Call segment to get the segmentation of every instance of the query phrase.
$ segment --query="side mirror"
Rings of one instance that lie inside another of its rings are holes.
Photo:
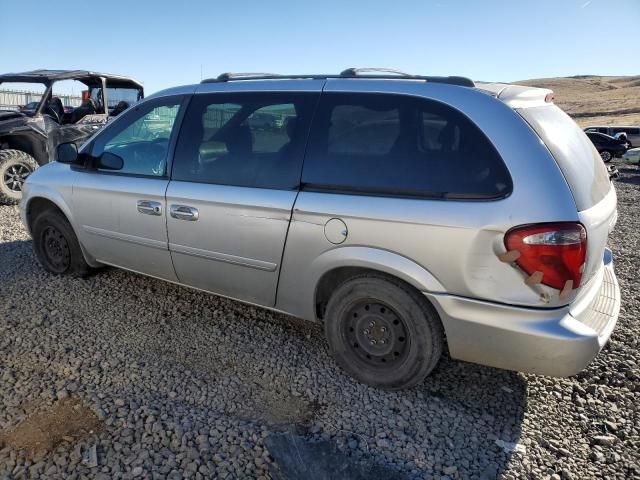
[[[78,152],[77,147],[74,143],[70,142],[71,143],[65,143],[58,145],[57,150],[57,161],[61,163],[68,164],[78,164]]]
[[[111,170],[121,170],[124,165],[124,160],[119,156],[110,152],[104,152],[97,160],[96,164],[96,168],[100,169]]]

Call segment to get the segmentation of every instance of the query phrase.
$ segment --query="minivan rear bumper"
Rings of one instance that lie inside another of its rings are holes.
[[[584,369],[595,357],[607,342],[615,326],[619,314],[621,298],[619,286],[613,268],[611,252],[607,249],[603,265],[593,283],[592,291],[581,299],[578,305],[571,305],[557,309],[538,309],[517,307],[442,294],[425,293],[439,312],[446,333],[449,350],[452,358],[500,368],[553,376],[570,376]]]

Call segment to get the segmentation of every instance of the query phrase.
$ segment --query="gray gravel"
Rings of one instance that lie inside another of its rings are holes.
[[[407,478],[461,479],[466,478],[640,478],[640,388],[639,317],[640,170],[621,166],[622,178],[617,182],[620,218],[611,242],[624,298],[620,320],[610,343],[587,370],[571,379],[554,379],[492,369],[445,359],[424,385],[405,392],[382,392],[356,383],[338,369],[330,358],[319,326],[115,269],[105,269],[87,279],[58,278],[44,273],[33,258],[29,239],[19,221],[17,207],[0,207],[0,478],[270,478],[275,454],[265,447],[266,437],[288,433],[310,441],[330,442],[342,456],[357,464],[388,468]],[[1,439],[34,412],[45,412],[70,399],[80,402],[98,417],[102,426],[86,434],[67,437],[48,453],[15,449]]]

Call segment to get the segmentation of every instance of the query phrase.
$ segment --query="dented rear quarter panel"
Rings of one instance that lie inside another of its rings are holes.
[[[521,306],[550,308],[569,304],[575,297],[575,291],[562,301],[557,290],[541,285],[526,286],[526,275],[518,267],[499,261],[498,256],[505,253],[504,234],[515,226],[542,222],[579,221],[575,202],[560,170],[549,151],[521,117],[508,106],[486,94],[470,89],[448,85],[401,82],[355,82],[337,80],[326,82],[325,91],[381,91],[414,95],[443,102],[463,112],[482,129],[501,155],[511,174],[514,190],[504,199],[485,201],[438,200],[381,197],[332,193],[300,192],[295,205],[286,245],[276,307],[308,318],[315,315],[312,311],[317,282],[324,273],[340,266],[350,266],[348,256],[344,255],[343,265],[334,260],[336,249],[359,247],[370,252],[369,268],[379,269],[406,279],[400,264],[381,257],[378,252],[388,252],[411,263],[425,273],[408,282],[425,292],[444,291],[450,294]],[[340,245],[331,244],[324,235],[324,225],[332,218],[341,218],[349,229],[346,240]]]

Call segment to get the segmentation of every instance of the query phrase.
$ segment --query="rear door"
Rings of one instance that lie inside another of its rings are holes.
[[[195,94],[190,103],[176,148],[172,177],[167,193],[169,247],[179,282],[201,289],[266,306],[274,306],[281,260],[294,202],[297,196],[305,145],[312,113],[318,96],[317,92],[247,92]]]
[[[606,144],[602,141],[606,138],[600,134],[596,132],[592,132],[594,133],[587,133],[587,135],[589,139],[594,145],[597,149],[602,149],[605,145]]]

